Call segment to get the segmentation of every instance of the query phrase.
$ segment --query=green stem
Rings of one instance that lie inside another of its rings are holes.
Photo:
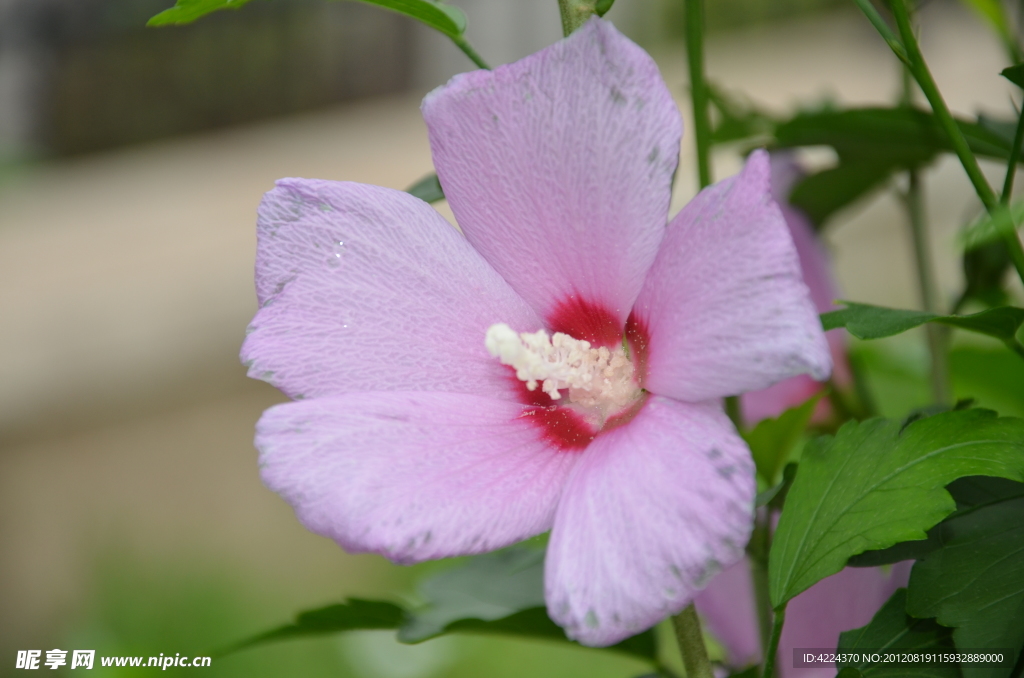
[[[774,672],[777,652],[785,617],[786,603],[783,603],[780,607],[775,610],[774,622],[765,659],[764,669],[762,673],[762,678],[774,678]]]
[[[760,635],[760,642],[763,653],[767,651],[772,626],[771,609],[767,563],[770,546],[769,511],[765,509],[757,512],[754,529],[749,544],[747,548],[751,563],[751,574],[755,597]]]
[[[672,618],[673,623],[687,678],[714,678],[712,668],[702,634],[700,622],[693,603]]]
[[[909,66],[909,60],[905,49],[902,44],[886,22],[872,4],[870,0],[854,0],[858,6],[899,59]]]
[[[703,0],[684,0],[685,8],[685,25],[686,45],[693,107],[694,127],[700,188],[704,188],[712,182],[710,167],[710,151],[711,143],[708,107],[709,98],[704,70],[703,36],[704,24],[704,9]]]
[[[932,108],[934,115],[947,136],[985,208],[995,217],[1000,206],[998,199],[982,173],[976,159],[960,129],[945,103],[925,62],[912,28],[905,0],[892,0],[891,4],[911,71]],[[1002,232],[1020,278],[1024,282],[1024,248],[1015,232]]]
[[[465,39],[466,38],[460,36],[458,37],[451,37],[451,39],[455,45],[467,55],[480,69],[491,70],[491,68],[480,56]]]
[[[596,10],[597,0],[558,0],[563,31],[564,36],[568,36],[586,22],[592,15],[596,14]]]
[[[1004,205],[1008,205],[1011,197],[1016,170],[1020,158],[1021,146],[1024,141],[1024,102],[1022,102],[1022,108],[1019,117],[1013,144],[1011,150],[1000,201]]]
[[[908,171],[909,179],[909,187],[904,197],[907,211],[914,251],[919,291],[923,310],[932,313],[941,314],[939,307],[937,286],[931,257],[923,203],[922,188],[919,172],[914,168]],[[943,328],[933,323],[928,323],[926,329],[931,365],[930,376],[933,401],[939,404],[947,404],[950,399],[948,368],[945,358],[945,333]]]

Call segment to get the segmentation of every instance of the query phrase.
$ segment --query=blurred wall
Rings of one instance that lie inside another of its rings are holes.
[[[71,155],[306,110],[350,99],[402,91],[408,86],[411,23],[400,16],[358,3],[311,0],[280,0],[251,3],[239,12],[217,12],[190,25],[146,29],[145,21],[170,3],[156,0],[7,0],[0,9],[0,112],[9,113],[8,123],[0,123],[0,148],[11,154]]]

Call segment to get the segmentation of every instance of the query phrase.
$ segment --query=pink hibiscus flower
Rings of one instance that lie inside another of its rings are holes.
[[[755,152],[742,173],[702,192],[666,227],[667,212],[682,128],[677,109],[651,58],[604,21],[593,19],[567,39],[512,65],[464,74],[427,96],[423,104],[435,165],[462,235],[426,204],[400,191],[352,183],[286,179],[267,195],[260,207],[257,288],[261,306],[241,352],[252,376],[267,380],[298,401],[268,409],[258,424],[256,440],[264,482],[293,505],[302,524],[352,552],[375,552],[401,563],[490,551],[551,529],[544,584],[549,613],[572,637],[591,645],[612,644],[683,608],[715,572],[741,558],[751,527],[755,482],[749,452],[722,411],[720,398],[807,371],[820,380],[830,372],[829,352],[779,209],[770,196],[768,155]]]

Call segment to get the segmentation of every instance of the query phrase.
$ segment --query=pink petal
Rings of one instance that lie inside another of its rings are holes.
[[[589,446],[575,468],[559,504],[546,561],[546,598],[550,615],[572,637],[587,645],[608,645],[643,630],[683,608],[714,574],[741,558],[751,530],[754,478],[749,452],[717,404],[687,404],[654,395],[630,423],[601,435]]]
[[[793,599],[787,607],[786,617],[777,655],[777,674],[784,678],[822,678],[835,675],[835,668],[793,668],[793,648],[819,648],[835,651],[840,633],[866,625],[898,587],[906,585],[912,562],[898,564],[890,568],[848,568],[819,582]],[[713,636],[725,646],[730,665],[737,668],[761,661],[761,650],[749,561],[745,559],[715,577],[708,586],[696,599],[697,608]]]
[[[374,552],[401,563],[491,551],[550,529],[557,502],[569,472],[579,456],[560,452],[542,440],[541,431],[523,416],[523,405],[465,394],[377,392],[356,393],[284,404],[267,410],[257,425],[256,445],[260,451],[261,474],[266,485],[286,498],[308,530],[335,540],[349,552]]]
[[[737,669],[761,661],[761,643],[749,559],[745,558],[715,576],[708,585],[695,599],[695,604],[707,630],[725,647],[728,664]]]
[[[793,648],[836,648],[839,633],[866,625],[897,588],[907,585],[911,563],[901,563],[888,568],[847,568],[819,582],[788,603],[785,623],[778,650],[778,664],[782,678],[794,678],[816,675],[809,669],[793,669]],[[835,668],[819,671],[818,676],[835,676]]]
[[[637,302],[635,318],[650,336],[646,385],[652,392],[693,402],[759,389],[796,374],[807,373],[819,381],[828,377],[832,362],[819,320],[801,277],[795,248],[779,209],[770,196],[768,156],[764,151],[754,151],[741,174],[705,189],[678,214],[671,225]]]
[[[359,390],[422,390],[473,393],[513,398],[517,397],[508,386],[508,371],[489,355],[484,344],[486,330],[501,321],[520,331],[536,331],[542,322],[453,227],[427,204],[400,191],[353,183],[286,179],[266,195],[260,207],[257,286],[265,303],[253,320],[241,353],[252,377],[264,379],[294,398],[321,396]]]
[[[466,236],[508,282],[558,330],[572,333],[574,326],[556,321],[574,312],[572,306],[581,302],[608,310],[617,324],[618,337],[664,234],[673,173],[676,168],[681,131],[680,115],[651,57],[605,22],[594,18],[568,38],[518,62],[489,71],[465,73],[428,95],[422,104],[437,172],[453,211]]]
[[[831,269],[828,254],[815,234],[807,217],[802,211],[787,202],[794,183],[804,175],[789,151],[771,152],[771,182],[773,197],[778,203],[797,251],[802,277],[810,292],[811,299],[818,313],[823,313],[836,308],[834,301],[840,297]],[[821,385],[806,375],[800,375],[780,382],[766,389],[745,393],[742,398],[742,410],[745,421],[751,425],[765,418],[776,417],[789,408],[799,405],[821,389]],[[849,385],[852,380],[846,355],[845,331],[834,330],[826,333],[834,368],[832,379],[839,388]],[[829,408],[827,401],[821,401],[815,413],[815,420],[820,421],[828,416]]]

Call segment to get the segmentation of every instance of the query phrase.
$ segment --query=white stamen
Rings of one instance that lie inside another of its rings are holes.
[[[556,401],[562,398],[561,390],[569,389],[569,403],[599,410],[601,419],[629,404],[639,396],[640,390],[633,378],[633,365],[621,348],[593,347],[586,340],[578,340],[562,332],[549,336],[543,329],[533,333],[517,333],[506,324],[500,323],[489,327],[485,340],[487,350],[503,364],[514,368],[517,376],[533,392],[541,382],[543,392]]]

